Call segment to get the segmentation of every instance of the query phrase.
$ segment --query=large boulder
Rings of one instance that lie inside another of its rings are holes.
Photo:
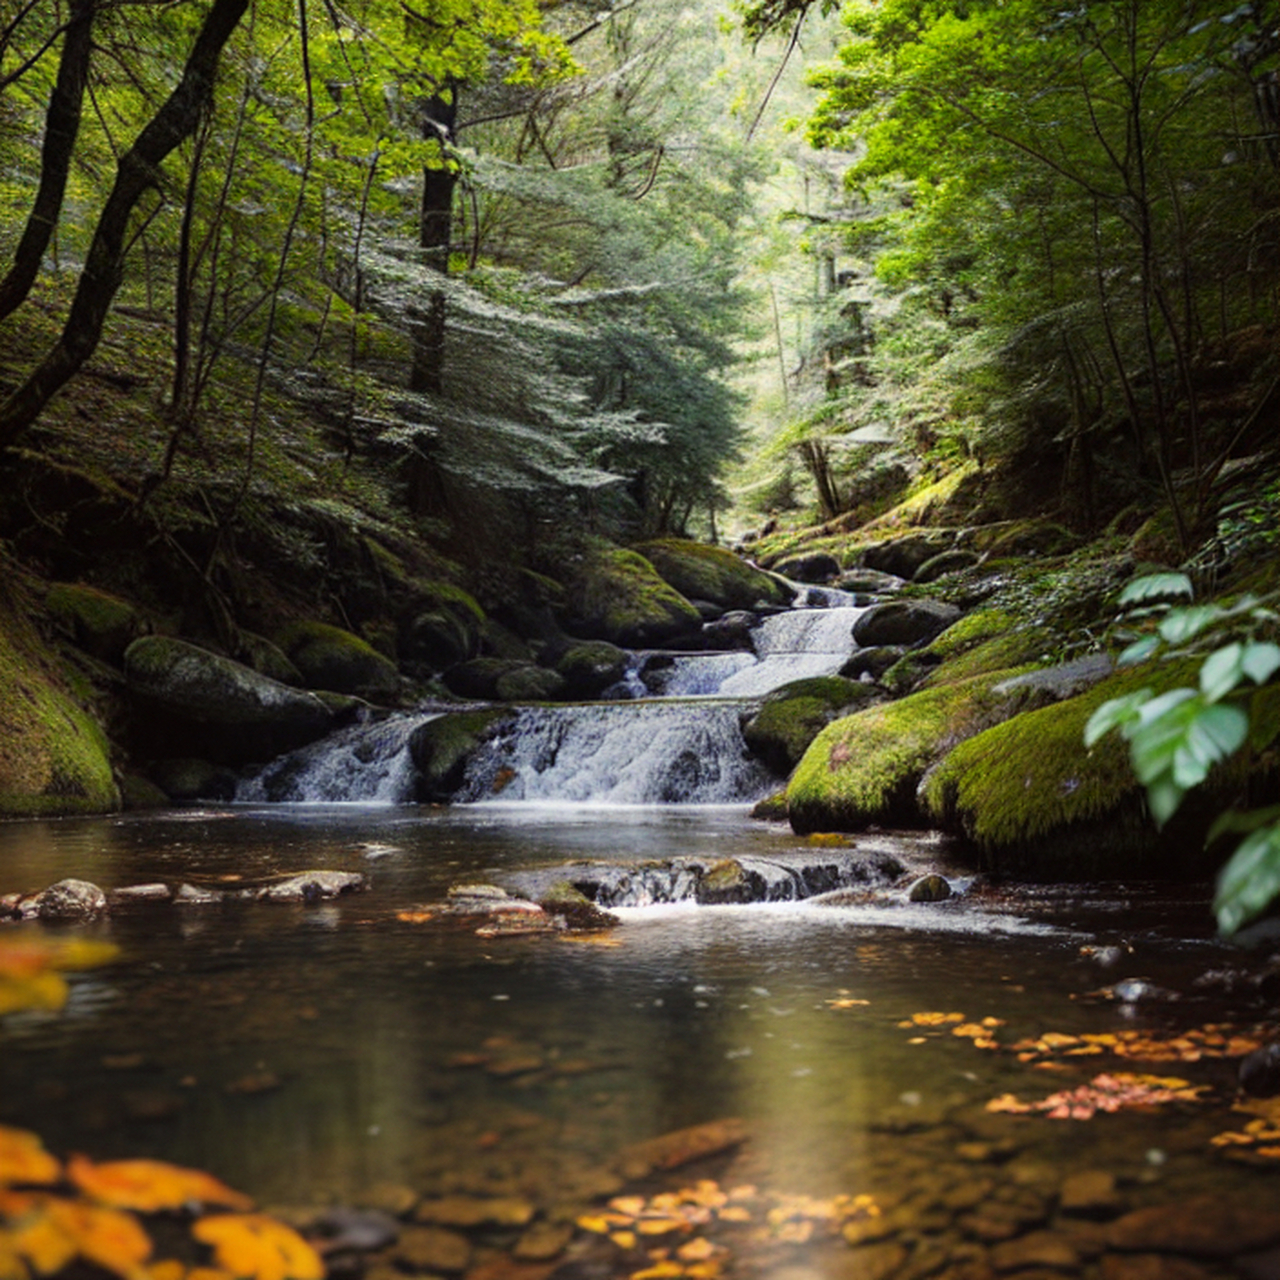
[[[394,696],[400,688],[400,677],[395,665],[361,638],[341,628],[314,621],[301,621],[286,628],[277,638],[278,645],[300,672],[307,687],[355,695],[376,700]]]
[[[814,738],[829,722],[877,700],[877,695],[872,686],[838,676],[828,676],[804,679],[785,685],[766,696],[759,710],[743,727],[743,736],[748,748],[776,774],[784,777],[795,767]]]
[[[587,549],[567,570],[570,575],[565,625],[570,632],[586,638],[606,640],[625,648],[658,647],[699,632],[703,620],[695,607],[663,580],[650,562],[636,551],[598,544]]]
[[[334,724],[333,712],[316,695],[276,682],[235,661],[174,638],[148,635],[135,641],[124,654],[127,687],[143,715],[137,717],[137,734],[145,751],[162,758],[197,755],[222,764],[241,764],[264,760],[322,737]]]
[[[556,698],[564,691],[565,679],[557,673],[526,660],[491,657],[481,657],[455,666],[444,674],[443,680],[448,690],[462,697],[485,700],[518,701],[544,701]]]
[[[1151,822],[1143,789],[1129,765],[1127,745],[1117,732],[1108,734],[1086,752],[1082,734],[1089,717],[1104,702],[1148,686],[1157,690],[1196,684],[1199,662],[1192,659],[1118,670],[1079,693],[1080,683],[1096,679],[1102,664],[1072,663],[1013,682],[999,681],[992,690],[994,696],[1040,694],[1041,705],[1055,693],[1076,695],[1029,711],[956,744],[925,777],[919,796],[926,818],[966,837],[984,865],[994,872],[1034,879],[1079,880],[1132,876],[1209,878],[1222,858],[1220,849],[1205,850],[1205,833],[1213,817],[1247,786],[1250,773],[1265,767],[1264,756],[1269,744],[1257,737],[1190,794],[1173,818],[1159,831]],[[1280,721],[1280,686],[1272,685],[1253,691],[1250,721],[1275,733]]]
[[[113,777],[107,740],[97,722],[70,696],[47,661],[38,660],[39,642],[27,625],[0,605],[0,816],[26,816],[108,812],[120,808],[120,796]]]
[[[424,677],[474,657],[480,650],[487,620],[484,611],[471,595],[450,583],[439,581],[415,581],[411,602],[401,613],[397,631],[397,653],[404,667],[414,675]]]
[[[511,722],[515,713],[501,708],[447,713],[425,722],[413,731],[409,740],[410,755],[418,774],[415,791],[418,801],[447,802],[462,785],[469,756],[503,727]]]
[[[814,553],[787,558],[775,565],[775,570],[781,577],[808,584],[828,584],[840,574],[840,566],[835,557],[828,553]]]
[[[856,620],[853,626],[853,638],[860,647],[902,645],[911,646],[925,643],[942,633],[960,618],[962,612],[957,606],[936,600],[918,599],[914,600],[896,600],[872,606]]]
[[[755,567],[725,548],[677,538],[662,538],[638,544],[635,549],[649,561],[664,581],[688,600],[708,601],[724,610],[751,609],[762,603],[782,606],[790,603],[791,591],[775,577]]]
[[[1016,670],[982,676],[915,693],[898,701],[873,706],[831,723],[816,736],[793,773],[787,791],[788,815],[796,832],[863,830],[869,825],[918,827],[927,824],[917,804],[916,790],[927,769],[957,743],[1011,716],[1034,699],[1034,692],[1019,690],[997,695],[993,689],[1002,679],[1022,673]]]

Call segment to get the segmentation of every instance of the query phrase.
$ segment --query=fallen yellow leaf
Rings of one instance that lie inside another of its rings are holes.
[[[234,1276],[259,1280],[323,1280],[324,1267],[320,1257],[310,1245],[290,1227],[265,1215],[250,1214],[246,1215],[215,1215],[199,1219],[191,1230],[197,1240],[213,1247],[216,1264]]]
[[[125,1160],[95,1164],[82,1155],[72,1155],[67,1164],[68,1177],[86,1195],[104,1205],[149,1212],[180,1208],[193,1201],[241,1210],[251,1210],[254,1201],[204,1172],[146,1159]]]
[[[45,1151],[38,1135],[25,1130],[0,1126],[0,1186],[18,1184],[46,1185],[57,1182],[61,1176],[61,1166],[55,1158]]]

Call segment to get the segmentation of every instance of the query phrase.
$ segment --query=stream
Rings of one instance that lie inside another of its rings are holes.
[[[119,963],[74,977],[64,1013],[12,1015],[0,1031],[0,1122],[39,1130],[51,1151],[156,1157],[206,1169],[271,1206],[360,1203],[390,1185],[426,1195],[523,1196],[551,1223],[631,1187],[620,1152],[657,1135],[734,1116],[747,1139],[696,1170],[771,1197],[876,1196],[896,1265],[942,1250],[934,1274],[1052,1222],[1072,1178],[1100,1177],[1105,1188],[1071,1222],[1089,1229],[1128,1208],[1182,1203],[1205,1194],[1262,1211],[1276,1199],[1275,1159],[1242,1160],[1210,1139],[1248,1121],[1234,1112],[1236,1057],[1213,1055],[1234,1034],[1275,1032],[1275,994],[1260,958],[1214,939],[1204,886],[1105,885],[999,889],[971,876],[935,834],[870,833],[831,849],[747,817],[748,804],[772,785],[735,740],[739,703],[802,673],[836,670],[848,647],[813,636],[848,630],[844,604],[788,621],[792,638],[752,655],[672,660],[662,700],[531,710],[469,770],[462,799],[491,798],[499,770],[513,775],[496,799],[444,807],[407,804],[406,738],[422,714],[364,727],[271,766],[290,775],[295,803],[262,804],[260,775],[233,805],[104,818],[0,824],[0,890],[32,891],[70,875],[110,888],[159,881],[225,889],[308,868],[363,872],[369,890],[318,903],[141,904],[68,930],[117,943]],[[608,933],[491,937],[437,910],[455,884],[520,884],[520,875],[583,863],[764,866],[785,884],[841,859],[895,858],[905,870],[892,884],[830,894],[824,881],[757,904],[709,906],[637,896]],[[1075,1120],[988,1111],[988,1101],[1010,1093],[1027,1103],[1089,1082],[1101,1072],[1153,1072],[1207,1087],[1202,1097]],[[1194,1030],[1197,1061],[1150,1062],[1099,1049],[1071,1057],[1062,1044],[1020,1054],[1010,1046],[1051,1033],[1167,1043]],[[854,1274],[814,1235],[751,1244],[759,1271],[804,1265],[803,1276]],[[943,872],[957,892],[945,902],[910,903],[904,887],[916,874]],[[1085,1230],[1072,1237],[1077,1272],[1105,1247]],[[807,636],[797,662],[777,661],[800,631]]]

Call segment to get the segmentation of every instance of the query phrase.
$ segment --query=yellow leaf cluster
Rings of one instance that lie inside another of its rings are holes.
[[[201,1218],[192,1229],[196,1239],[213,1247],[216,1264],[232,1276],[259,1280],[323,1280],[324,1266],[317,1252],[292,1228],[265,1215],[251,1214],[240,1215],[224,1214]]]
[[[26,1009],[60,1010],[65,1003],[69,989],[60,971],[79,970],[107,963],[118,954],[118,949],[110,944],[78,939],[52,940],[36,934],[15,933],[0,939],[0,1016]]]
[[[82,1192],[100,1204],[148,1212],[177,1209],[193,1201],[243,1210],[250,1210],[254,1205],[250,1198],[232,1189],[203,1171],[175,1166],[161,1161],[138,1159],[95,1164],[83,1156],[73,1155],[67,1165],[68,1177]]]
[[[1234,1111],[1255,1116],[1239,1131],[1227,1131],[1214,1136],[1211,1140],[1213,1146],[1226,1149],[1225,1154],[1265,1161],[1280,1161],[1280,1096],[1266,1099],[1251,1099],[1235,1104]]]

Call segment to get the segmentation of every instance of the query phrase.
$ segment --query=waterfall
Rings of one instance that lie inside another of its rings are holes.
[[[238,785],[236,800],[247,802],[358,802],[391,804],[412,801],[416,778],[407,743],[414,729],[435,717],[435,713],[424,714],[391,717],[342,729],[315,743],[281,756]]]
[[[466,802],[547,800],[599,804],[722,803],[756,799],[774,785],[767,771],[747,754],[738,725],[743,709],[738,703],[688,702],[625,702],[556,707],[531,707],[520,710],[513,725],[476,752],[467,767],[466,782],[456,798]]]
[[[765,618],[752,634],[759,661],[730,676],[718,688],[722,696],[758,697],[794,680],[837,673],[853,651],[852,626],[865,609],[842,606],[833,608],[798,609]]]

